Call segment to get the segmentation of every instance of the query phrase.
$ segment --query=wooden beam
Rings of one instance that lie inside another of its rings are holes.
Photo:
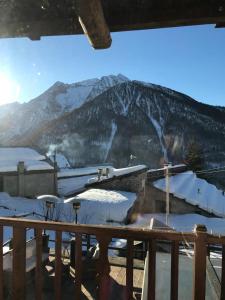
[[[26,282],[25,272],[26,266],[26,230],[25,228],[21,228],[13,227],[13,263],[12,284],[12,299],[15,300],[24,300],[25,298],[26,292],[25,294]]]
[[[103,8],[105,13],[105,17],[111,31],[117,31],[160,28],[173,27],[209,24],[217,24],[225,22],[225,0],[213,0],[215,1],[207,0],[165,0],[161,1],[155,0],[135,0],[131,5],[129,0],[116,0],[112,1],[103,1]]]
[[[112,42],[109,29],[104,17],[104,14],[102,9],[101,0],[76,0],[76,9],[78,18],[82,28],[84,32],[87,36],[90,43],[95,49],[104,49],[110,47]]]

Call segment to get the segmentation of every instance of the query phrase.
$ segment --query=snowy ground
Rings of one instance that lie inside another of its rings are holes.
[[[218,216],[225,216],[225,195],[224,191],[217,189],[214,185],[210,184],[205,180],[198,178],[192,171],[188,171],[183,173],[170,177],[170,193],[172,193],[176,196],[184,199],[188,202],[194,205],[198,205],[201,208],[205,210]],[[165,179],[161,179],[154,182],[154,186],[164,191],[166,190],[166,184]]]

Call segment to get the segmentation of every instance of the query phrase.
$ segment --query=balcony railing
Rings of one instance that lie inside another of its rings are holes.
[[[148,246],[148,269],[147,285],[145,285],[145,299],[151,300],[155,299],[156,283],[156,247],[158,241],[167,241],[171,243],[171,268],[170,299],[174,300],[178,299],[179,257],[179,246],[181,242],[189,243],[194,245],[194,255],[193,294],[192,299],[199,300],[205,299],[206,283],[206,261],[208,245],[220,245],[222,252],[221,291],[220,299],[225,299],[225,237],[211,235],[197,227],[196,231],[192,233],[183,233],[170,231],[115,227],[76,225],[64,223],[35,221],[22,220],[6,218],[0,218],[0,299],[4,299],[3,294],[3,278],[4,274],[3,269],[3,229],[5,225],[13,228],[13,241],[12,246],[13,250],[12,273],[12,296],[13,300],[22,300],[26,298],[26,230],[29,228],[34,229],[36,241],[36,257],[35,280],[35,299],[39,300],[43,299],[43,280],[42,263],[43,241],[42,234],[44,230],[55,231],[55,285],[54,289],[55,293],[55,300],[63,299],[62,282],[62,232],[68,232],[73,233],[76,239],[75,248],[75,279],[74,283],[75,287],[75,295],[71,295],[71,299],[81,299],[82,272],[82,234],[95,236],[99,244],[100,252],[97,265],[98,299],[103,300],[109,299],[108,294],[110,271],[108,256],[108,246],[113,238],[127,239],[126,264],[126,299],[133,299],[133,263],[134,241],[144,241]]]

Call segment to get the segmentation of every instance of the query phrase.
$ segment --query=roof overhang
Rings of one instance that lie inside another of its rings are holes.
[[[13,37],[28,37],[33,40],[37,40],[44,36],[86,34],[92,46],[97,49],[106,48],[110,47],[111,43],[111,39],[110,32],[144,29],[162,28],[193,25],[214,24],[219,28],[225,26],[225,0],[131,0],[46,0],[0,0],[0,37],[4,38]]]

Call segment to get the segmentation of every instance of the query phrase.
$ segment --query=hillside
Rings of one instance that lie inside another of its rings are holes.
[[[109,162],[118,167],[123,167],[133,163],[143,163],[156,168],[165,161],[171,161],[176,164],[183,161],[188,144],[194,139],[198,142],[202,149],[207,167],[215,167],[225,165],[225,109],[200,103],[183,94],[164,87],[137,81],[132,81],[121,75],[110,76],[99,79],[88,80],[84,82],[68,85],[61,83],[57,83],[42,95],[26,104],[22,104],[19,108],[0,117],[0,136],[2,145],[34,146],[44,151],[55,148],[64,153],[72,164],[78,165],[93,164]],[[26,119],[26,126],[23,125]],[[131,154],[134,159],[130,159]]]

